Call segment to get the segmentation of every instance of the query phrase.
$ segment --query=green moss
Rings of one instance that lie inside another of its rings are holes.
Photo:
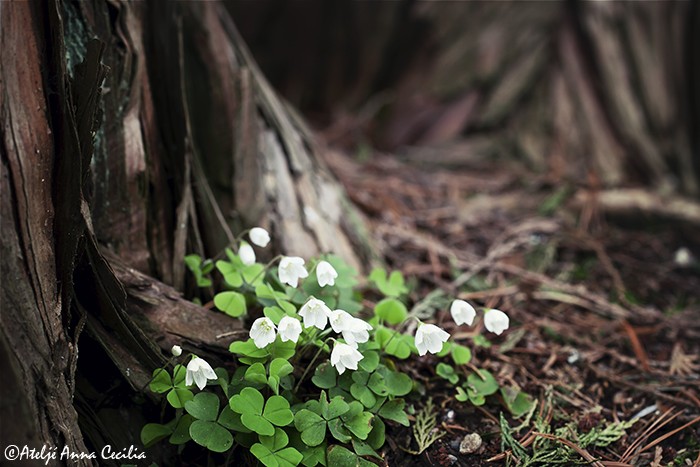
[[[84,60],[87,49],[87,43],[90,38],[86,27],[76,5],[72,1],[62,2],[63,12],[64,28],[65,58],[68,72],[70,77],[73,78],[73,71],[76,65]]]

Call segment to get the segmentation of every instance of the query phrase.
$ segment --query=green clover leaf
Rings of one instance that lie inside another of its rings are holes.
[[[314,375],[311,380],[319,388],[324,389],[328,389],[332,388],[336,386],[337,376],[337,371],[333,368],[329,362],[324,362],[315,369]]]
[[[147,448],[153,445],[159,441],[171,435],[173,432],[176,421],[175,419],[165,425],[156,423],[151,423],[147,424],[142,428],[140,436],[143,446]]]
[[[378,352],[366,350],[362,352],[364,357],[359,363],[359,367],[363,370],[370,373],[376,370],[380,360]]]
[[[286,426],[293,422],[294,416],[290,408],[290,404],[283,396],[273,395],[267,401],[262,415],[268,421],[277,426]]]
[[[281,426],[285,426],[291,423],[294,418],[287,400],[283,397],[275,395],[270,397],[266,403],[262,394],[256,388],[246,387],[241,392],[230,399],[230,407],[235,412],[241,414],[241,421],[244,426],[260,435],[266,436],[270,436],[274,435],[274,425]]]
[[[409,426],[409,422],[408,417],[404,409],[405,405],[404,399],[397,398],[387,402],[382,407],[377,414],[385,419],[394,421],[404,426]]]
[[[326,420],[319,415],[312,411],[307,409],[301,409],[295,414],[294,419],[295,427],[301,434],[301,439],[306,445],[311,447],[320,445],[325,440],[326,430]]]
[[[195,395],[193,399],[185,403],[185,410],[196,419],[206,421],[215,421],[218,415],[220,402],[218,397],[214,393],[202,392]]]
[[[189,389],[176,387],[171,390],[167,395],[166,398],[172,407],[177,408],[184,408],[187,402],[193,400],[194,396],[193,392]]]
[[[276,428],[272,436],[260,436],[260,442],[253,445],[250,449],[253,454],[261,463],[267,467],[293,467],[299,464],[304,457],[298,450],[292,447],[286,447],[289,442],[288,437],[283,430]]]
[[[447,380],[454,385],[459,381],[459,375],[455,371],[453,367],[447,364],[440,362],[436,368],[436,374],[442,378]]]
[[[198,444],[214,452],[224,452],[231,448],[233,444],[233,436],[227,429],[215,422],[200,420],[194,420],[189,428],[189,433],[192,439]]]
[[[251,430],[246,427],[242,423],[240,414],[235,412],[227,404],[223,409],[218,419],[218,423],[232,431],[239,433],[251,433]]]
[[[471,350],[467,347],[457,344],[453,344],[451,350],[451,355],[453,360],[456,365],[463,365],[467,363],[471,360]]]
[[[384,445],[385,441],[385,435],[386,427],[384,423],[380,417],[375,417],[373,420],[373,424],[372,429],[366,440],[367,443],[374,449],[380,449]]]
[[[210,260],[203,262],[201,256],[194,254],[185,256],[184,260],[186,265],[195,277],[196,281],[198,287],[209,287],[213,284],[210,278],[203,277],[211,272],[213,265]]]
[[[181,445],[191,440],[189,432],[190,425],[196,420],[190,414],[185,414],[181,417],[180,417],[174,429],[172,434],[169,439],[169,442],[174,445]]]
[[[343,426],[359,439],[365,440],[372,428],[372,420],[374,416],[372,413],[364,411],[363,405],[358,401],[354,401],[349,404],[349,410],[341,416],[343,422]]]
[[[263,364],[259,362],[256,362],[247,369],[244,376],[245,380],[252,383],[263,385],[267,383],[267,376],[265,368]]]
[[[514,418],[518,418],[530,411],[535,403],[532,396],[514,387],[507,386],[501,388],[501,393],[508,409],[513,414]]]
[[[245,296],[240,293],[232,291],[219,292],[214,297],[214,303],[217,308],[232,317],[237,318],[245,314],[247,310]]]
[[[457,394],[455,395],[455,399],[461,402],[465,402],[469,400],[469,397],[462,387],[456,387]]]
[[[381,268],[374,268],[368,277],[369,281],[375,284],[380,291],[387,297],[397,297],[408,292],[408,289],[405,285],[403,275],[398,271],[393,271],[387,278],[387,272]]]
[[[346,403],[342,397],[335,397],[328,401],[325,391],[322,391],[319,401],[310,401],[305,404],[305,408],[301,409],[295,414],[294,419],[295,428],[301,433],[301,439],[306,445],[311,447],[320,445],[325,440],[326,432],[327,426],[333,435],[339,434],[336,438],[344,442],[348,442],[351,438],[349,434],[342,427],[343,422],[340,418],[350,410],[350,406]],[[338,438],[339,435],[342,439]]]
[[[328,448],[327,459],[328,457],[328,465],[332,466],[351,467],[372,467],[376,465],[360,457],[356,454],[344,447],[339,445],[333,445]]]
[[[164,393],[170,390],[173,386],[171,377],[168,371],[159,367],[158,369],[154,370],[152,380],[149,385],[150,391],[160,394]]]
[[[477,374],[476,372],[470,374],[467,379],[467,391],[471,391],[486,396],[492,395],[498,391],[499,386],[497,381],[493,375],[486,370],[480,369]]]
[[[243,264],[237,255],[229,255],[229,261],[220,260],[216,262],[216,267],[223,276],[227,284],[234,288],[239,288],[246,284],[256,286],[261,283],[264,278],[262,273],[264,270],[264,265],[257,263],[247,266]]]
[[[408,314],[408,310],[404,304],[395,298],[387,298],[382,300],[375,306],[374,311],[375,315],[379,318],[392,325],[396,325],[399,324],[405,320]]]
[[[384,377],[384,382],[389,393],[394,396],[406,396],[413,388],[413,381],[407,374],[391,370],[381,364],[376,371]]]
[[[373,392],[366,384],[354,383],[350,389],[351,394],[354,398],[362,403],[365,407],[370,408],[376,404],[376,398]]]

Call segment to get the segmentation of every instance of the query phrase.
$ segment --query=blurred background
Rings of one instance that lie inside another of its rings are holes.
[[[310,0],[301,2],[235,0],[225,3],[263,72],[279,92],[310,119],[331,144],[354,149],[366,144],[390,151],[413,145],[443,145],[460,141],[459,147],[449,153],[453,163],[480,157],[518,159],[534,170],[548,172],[555,181],[562,178],[607,186],[638,183],[692,195],[698,195],[699,91],[698,52],[700,19],[697,2],[674,1],[666,2],[367,2]]]

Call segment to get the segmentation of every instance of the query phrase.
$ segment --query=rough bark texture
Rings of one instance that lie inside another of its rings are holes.
[[[7,380],[2,389],[2,441],[39,449],[44,445],[90,453],[108,444],[120,449],[136,443],[143,422],[143,406],[135,405],[132,394],[148,383],[152,371],[165,363],[163,350],[178,342],[201,355],[223,355],[241,326],[217,312],[198,307],[178,296],[187,287],[183,256],[190,252],[212,257],[232,241],[235,233],[254,224],[268,226],[277,242],[267,253],[286,252],[306,257],[333,250],[360,269],[372,254],[358,225],[344,221],[354,216],[339,187],[316,157],[316,150],[304,127],[266,83],[237,34],[228,12],[216,2],[13,2],[0,5],[1,50],[0,101],[2,124],[1,206],[2,284],[0,351]],[[78,359],[78,344],[87,351]]]
[[[41,71],[49,61],[44,44],[47,31],[44,27],[47,11],[37,12],[29,2],[1,6],[0,28],[2,36],[3,59],[0,64],[0,104],[3,128],[1,178],[2,220],[1,224],[2,260],[2,345],[3,361],[8,379],[2,387],[8,398],[2,397],[2,439],[17,445],[24,443],[36,446],[46,442],[77,451],[85,449],[72,402],[79,327],[70,325],[70,313],[66,310],[65,295],[61,295],[61,276],[57,269],[58,249],[55,228],[54,180],[55,134],[49,124],[48,93]]]
[[[281,93],[324,123],[334,121],[325,133],[334,143],[358,143],[358,133],[389,149],[410,145],[439,145],[463,137],[461,160],[477,157],[519,159],[534,168],[550,174],[553,182],[566,181],[598,187],[642,183],[665,193],[675,191],[696,197],[700,192],[698,79],[697,2],[417,2],[410,0],[383,3],[310,1],[303,4],[268,1],[252,2],[230,0],[227,5],[241,21],[242,34],[258,58],[262,68]]]

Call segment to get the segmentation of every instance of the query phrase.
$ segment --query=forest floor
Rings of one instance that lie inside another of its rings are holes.
[[[431,396],[438,417],[436,429],[445,434],[418,457],[404,452],[418,448],[410,428],[393,428],[385,454],[388,464],[466,466],[510,464],[527,465],[700,465],[700,265],[690,251],[700,252],[700,228],[659,212],[647,216],[630,206],[608,214],[598,200],[598,194],[581,186],[568,185],[508,163],[452,157],[461,150],[458,143],[449,148],[410,150],[399,156],[375,154],[370,158],[350,157],[329,150],[326,163],[345,186],[352,201],[364,211],[388,265],[403,272],[415,286],[414,304],[436,289],[482,306],[502,309],[511,316],[511,328],[500,336],[486,333],[489,343],[479,338],[482,325],[456,330],[445,307],[434,307],[433,318],[473,350],[472,365],[492,371],[501,385],[523,389],[537,402],[532,411],[516,419],[506,410],[503,395],[491,396],[481,408],[455,400],[454,387],[435,374],[435,361],[427,360],[422,367],[406,368]]]

